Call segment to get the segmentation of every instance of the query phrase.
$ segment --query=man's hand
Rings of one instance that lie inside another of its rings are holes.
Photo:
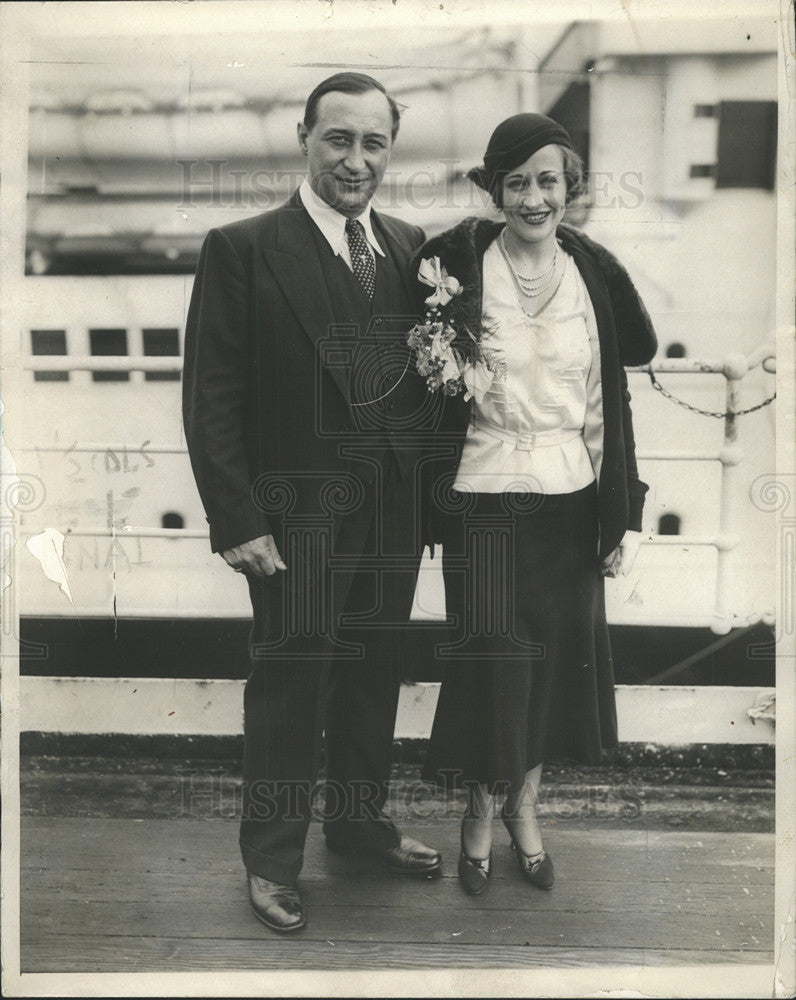
[[[603,576],[608,577],[627,576],[632,568],[638,553],[642,538],[642,532],[627,530],[624,535],[618,547],[602,561],[601,571]]]
[[[249,573],[255,576],[271,576],[278,570],[284,571],[288,568],[282,560],[274,541],[273,536],[269,534],[246,542],[225,551],[221,554],[227,564],[238,572]]]

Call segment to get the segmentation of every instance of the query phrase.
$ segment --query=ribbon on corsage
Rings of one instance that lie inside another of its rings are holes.
[[[418,280],[434,289],[434,293],[425,299],[426,306],[434,307],[447,305],[453,297],[461,293],[462,287],[458,279],[449,275],[446,270],[441,264],[438,256],[430,259],[422,259],[418,269]]]
[[[424,322],[416,325],[408,332],[407,343],[415,351],[415,363],[418,373],[425,378],[429,393],[441,390],[443,394],[451,396],[463,394],[466,402],[473,397],[480,404],[496,378],[500,376],[500,365],[493,353],[484,349],[479,339],[466,326],[461,334],[447,313],[448,304],[464,290],[461,283],[442,266],[439,257],[421,260],[418,269],[418,280],[435,290],[425,299],[426,309]]]

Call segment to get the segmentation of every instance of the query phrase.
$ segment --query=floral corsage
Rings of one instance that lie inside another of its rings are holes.
[[[418,270],[418,279],[435,290],[425,299],[426,309],[424,322],[414,326],[408,334],[407,343],[415,351],[415,362],[418,373],[425,378],[429,392],[441,390],[444,395],[454,396],[464,393],[465,402],[474,397],[479,404],[500,372],[500,365],[494,353],[484,349],[478,337],[465,324],[459,332],[448,314],[449,303],[463,291],[462,285],[441,266],[439,257],[421,260]]]

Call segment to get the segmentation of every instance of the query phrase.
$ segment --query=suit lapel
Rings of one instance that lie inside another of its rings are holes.
[[[274,245],[262,246],[262,252],[270,271],[286,298],[305,332],[319,351],[322,362],[326,365],[326,352],[319,350],[319,342],[327,340],[335,320],[320,261],[315,247],[311,228],[313,224],[296,192],[279,211]],[[339,365],[326,366],[346,400],[350,403],[348,379]]]
[[[403,284],[408,301],[414,303],[416,296],[416,290],[409,273],[409,262],[412,255],[413,249],[404,236],[390,221],[373,210],[370,217],[374,225],[374,229],[386,253],[390,254]]]

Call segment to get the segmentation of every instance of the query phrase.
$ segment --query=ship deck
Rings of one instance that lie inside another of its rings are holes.
[[[476,900],[463,894],[456,879],[458,820],[443,817],[413,824],[411,831],[444,851],[445,869],[441,879],[420,881],[388,876],[355,859],[342,858],[325,850],[319,824],[312,824],[300,886],[308,907],[308,927],[287,939],[267,932],[250,913],[237,845],[237,826],[233,819],[125,819],[51,816],[23,816],[21,836],[21,972],[26,973],[170,973],[219,970],[561,969],[618,965],[647,969],[727,963],[738,967],[773,962],[774,835],[756,832],[718,832],[594,827],[587,822],[546,825],[545,842],[556,863],[557,883],[549,894],[521,882],[502,828],[496,832],[493,880],[487,892]]]

